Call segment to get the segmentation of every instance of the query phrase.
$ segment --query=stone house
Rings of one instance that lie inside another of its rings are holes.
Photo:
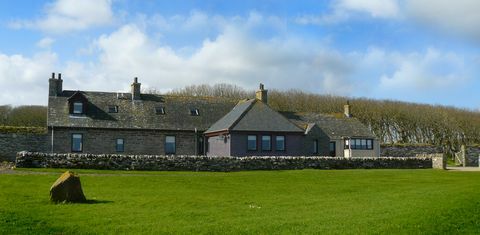
[[[75,152],[99,154],[104,153],[165,155],[254,156],[286,156],[325,155],[350,157],[361,156],[379,156],[379,144],[375,136],[356,119],[349,114],[344,117],[338,118],[331,116],[315,114],[281,113],[274,110],[267,104],[268,95],[262,84],[256,94],[256,98],[241,101],[220,97],[206,97],[141,94],[141,85],[135,77],[130,93],[100,92],[67,90],[63,90],[63,81],[59,73],[57,79],[53,73],[49,81],[48,120],[49,149],[53,152],[62,153]]]

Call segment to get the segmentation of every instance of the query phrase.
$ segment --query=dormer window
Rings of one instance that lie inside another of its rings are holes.
[[[68,97],[69,114],[73,116],[82,116],[86,114],[87,112],[87,107],[88,101],[84,94],[83,95],[80,91],[76,91],[69,99]]]
[[[74,102],[73,105],[73,114],[83,114],[83,102]]]
[[[111,113],[118,113],[118,106],[114,105],[109,105],[108,108],[108,112]]]
[[[166,114],[165,109],[165,107],[164,107],[159,106],[155,107],[155,113],[161,115],[162,115]]]
[[[199,116],[200,115],[199,110],[199,109],[194,108],[190,110],[191,116]]]

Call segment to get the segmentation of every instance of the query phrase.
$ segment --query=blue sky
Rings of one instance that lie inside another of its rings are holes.
[[[46,104],[48,81],[51,72],[62,73],[65,89],[116,91],[127,91],[133,78],[137,76],[145,89],[155,89],[163,92],[193,84],[231,83],[254,90],[261,81],[267,88],[284,89],[299,89],[316,93],[455,106],[479,111],[480,103],[476,90],[480,90],[480,13],[480,0],[343,0],[321,1],[185,1],[83,0],[21,1],[0,1],[0,104]]]

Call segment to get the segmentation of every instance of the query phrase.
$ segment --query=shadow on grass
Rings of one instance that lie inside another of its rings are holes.
[[[69,202],[65,201],[61,202],[54,202],[50,201],[51,204],[55,204],[59,205],[64,204],[106,204],[113,203],[113,201],[105,200],[101,200],[89,199],[85,200],[87,201],[81,202]]]
[[[105,200],[99,200],[91,199],[87,199],[85,203],[84,201],[83,204],[104,204],[113,203],[113,201]]]

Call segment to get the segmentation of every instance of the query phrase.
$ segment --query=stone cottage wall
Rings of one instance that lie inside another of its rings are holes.
[[[88,154],[56,154],[23,152],[17,153],[16,163],[16,167],[43,168],[62,168],[101,169],[124,170],[150,170],[173,171],[179,170],[186,171],[228,171],[251,170],[275,170],[312,169],[415,169],[433,168],[431,157],[405,158],[354,158],[332,157],[292,157],[284,156],[268,157],[264,156],[246,157],[218,157],[196,156],[167,156],[145,155],[127,155],[105,154],[98,155]]]
[[[83,153],[100,154],[112,154],[116,153],[116,139],[120,138],[124,139],[124,152],[121,154],[165,154],[165,139],[167,135],[176,137],[176,153],[180,155],[196,155],[195,133],[192,131],[168,131],[146,130],[133,130],[111,129],[58,128],[55,128],[53,133],[54,139],[54,148],[53,152],[58,153],[71,153],[71,137],[74,133],[83,135]],[[50,136],[52,131],[50,128],[49,132]]]
[[[457,164],[460,165],[470,167],[479,167],[480,147],[472,146],[462,146],[460,151],[456,153],[456,157],[455,159]]]
[[[0,161],[15,161],[16,152],[22,151],[49,152],[48,141],[48,136],[45,134],[20,133],[19,133],[0,133]]]
[[[478,167],[479,166],[480,148],[480,147],[467,147],[466,152],[466,166],[474,166]]]

